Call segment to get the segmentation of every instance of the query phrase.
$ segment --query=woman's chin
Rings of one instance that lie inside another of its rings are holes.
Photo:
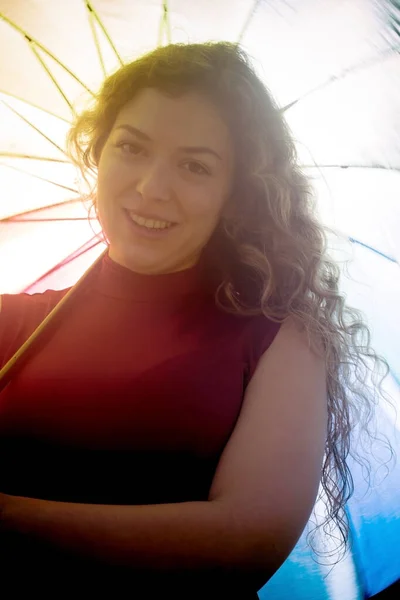
[[[153,275],[162,274],[166,274],[191,268],[197,263],[199,256],[185,256],[180,258],[166,257],[165,252],[149,252],[149,250],[139,246],[131,246],[128,248],[116,250],[110,244],[109,254],[110,258],[119,264],[137,273]]]
[[[146,252],[143,248],[131,246],[128,248],[119,248],[118,250],[110,244],[109,253],[110,258],[115,262],[137,273],[144,274],[161,274],[171,269],[170,265],[166,262],[164,255]]]

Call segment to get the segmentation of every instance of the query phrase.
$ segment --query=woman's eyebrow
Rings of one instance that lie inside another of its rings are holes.
[[[207,153],[213,155],[217,158],[222,161],[222,158],[216,151],[209,147],[205,146],[187,146],[185,147],[180,147],[179,150],[190,154],[203,154]],[[115,128],[115,130],[124,129],[144,141],[152,141],[150,137],[145,133],[139,129],[130,125],[126,124],[122,124]]]

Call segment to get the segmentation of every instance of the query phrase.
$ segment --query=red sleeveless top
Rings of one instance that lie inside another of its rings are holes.
[[[264,317],[244,317],[227,314],[216,306],[213,287],[201,260],[194,268],[166,275],[141,275],[117,264],[106,254],[90,284],[75,298],[64,317],[34,354],[0,394],[0,444],[1,474],[0,491],[7,494],[71,502],[111,504],[155,504],[207,499],[216,466],[238,418],[245,390],[260,357],[273,340],[280,326]],[[0,315],[0,368],[8,360],[66,293],[66,289],[30,295],[26,294],[4,295]],[[33,578],[48,569],[82,585],[82,565],[57,558],[56,553],[45,557],[36,549],[24,558],[19,552],[18,573],[29,572]],[[138,574],[130,572],[125,579],[119,570],[117,579],[134,589]],[[108,575],[103,567],[95,575],[99,591],[103,590]],[[43,576],[38,591],[43,591]]]

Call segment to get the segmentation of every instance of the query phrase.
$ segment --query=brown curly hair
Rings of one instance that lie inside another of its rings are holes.
[[[229,200],[226,212],[208,244],[207,253],[222,275],[222,281],[216,293],[216,303],[224,311],[243,315],[263,315],[280,323],[290,316],[305,326],[314,350],[323,353],[326,361],[328,400],[328,429],[319,498],[324,498],[327,515],[323,523],[325,534],[333,521],[338,528],[341,538],[340,548],[347,548],[349,524],[345,506],[354,491],[353,479],[346,460],[349,454],[365,466],[365,457],[361,458],[352,442],[352,432],[357,424],[369,439],[376,439],[369,428],[374,416],[374,407],[383,393],[381,385],[390,368],[370,347],[370,333],[359,311],[349,308],[339,290],[340,268],[327,256],[327,233],[316,217],[310,183],[299,168],[294,142],[283,115],[252,67],[246,53],[236,44],[220,42],[200,44],[173,44],[159,48],[122,67],[105,81],[91,108],[78,116],[68,136],[69,154],[84,176],[88,171],[95,174],[101,152],[119,111],[140,90],[147,87],[157,88],[167,94],[176,95],[192,90],[205,94],[213,101],[230,128],[235,147],[236,167],[234,193]]]

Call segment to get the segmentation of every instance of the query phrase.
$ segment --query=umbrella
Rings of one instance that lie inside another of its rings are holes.
[[[400,203],[397,191],[400,187],[400,6],[398,0],[211,0],[107,0],[56,2],[49,0],[0,0],[0,180],[3,188],[0,203],[0,293],[36,292],[71,287],[106,248],[99,224],[82,199],[86,191],[65,151],[65,137],[75,112],[87,104],[105,77],[120,65],[156,47],[171,42],[194,42],[220,39],[241,43],[284,112],[297,144],[299,160],[313,184],[320,219],[337,234],[331,238],[331,253],[343,266],[342,288],[350,304],[363,310],[372,329],[374,346],[390,363],[391,373],[387,384],[394,399],[400,396],[400,320],[396,315],[396,306],[400,305]],[[357,579],[355,566],[366,574],[362,583],[366,594],[376,593],[400,576],[400,569],[390,557],[392,547],[388,541],[377,556],[368,549],[373,523],[369,531],[354,518],[354,527],[360,543],[350,562],[345,563],[352,581]],[[265,588],[268,594],[274,585],[277,598],[283,577],[296,581],[295,566],[309,564],[301,542],[284,568]],[[392,514],[391,534],[400,535],[394,516],[400,512],[391,490],[379,504],[379,514]],[[339,595],[331,575],[329,591],[322,583],[321,594]],[[384,412],[381,421],[393,425],[395,417]],[[374,514],[377,499],[369,501],[369,512]],[[356,515],[359,504],[349,504],[350,513]],[[373,576],[367,576],[373,560],[376,567]],[[298,585],[291,596],[301,598]]]

